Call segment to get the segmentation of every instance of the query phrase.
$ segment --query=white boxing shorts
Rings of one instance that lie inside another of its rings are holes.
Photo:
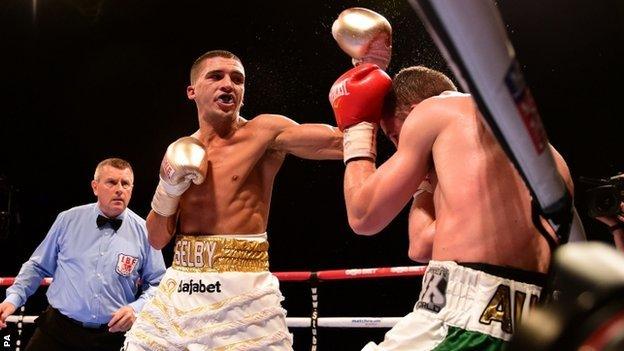
[[[177,235],[173,264],[164,275],[155,296],[146,303],[132,327],[126,334],[125,350],[242,350],[268,350],[273,351],[292,350],[292,336],[288,331],[285,318],[286,312],[281,306],[282,296],[280,292],[278,279],[268,271],[268,244],[265,234],[255,235],[239,235],[203,236]]]
[[[420,296],[412,312],[403,318],[386,334],[383,342],[378,345],[370,342],[361,351],[469,350],[498,350],[502,349],[523,317],[527,316],[531,307],[537,303],[546,278],[545,274],[483,264],[460,264],[449,261],[430,261],[424,276]]]

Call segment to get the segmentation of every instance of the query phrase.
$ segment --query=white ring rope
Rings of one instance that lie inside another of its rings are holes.
[[[321,327],[336,328],[392,328],[402,317],[319,317],[318,319],[317,326]],[[306,328],[311,327],[311,317],[288,317],[286,319],[288,327],[295,328]],[[37,316],[28,316],[12,315],[7,317],[6,322],[13,323],[21,322],[27,324],[33,324]]]

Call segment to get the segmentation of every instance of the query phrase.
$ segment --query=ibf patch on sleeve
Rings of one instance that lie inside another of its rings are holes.
[[[437,313],[446,305],[446,298],[445,294],[447,289],[449,273],[447,268],[443,267],[430,267],[427,272],[423,280],[422,289],[419,300],[416,305],[417,308],[426,309],[435,313]]]
[[[127,255],[121,253],[118,255],[118,259],[116,267],[116,272],[123,276],[129,276],[134,270],[139,260],[138,257]]]

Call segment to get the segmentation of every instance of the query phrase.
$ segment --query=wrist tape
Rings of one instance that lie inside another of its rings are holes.
[[[369,122],[361,122],[344,130],[343,135],[343,147],[344,161],[345,165],[349,160],[356,158],[368,158],[373,160],[374,163],[376,156],[376,139],[377,125]]]
[[[153,211],[162,216],[168,217],[176,213],[179,204],[180,196],[171,195],[166,191],[166,187],[163,185],[164,181],[161,180],[157,187],[151,203],[151,207]]]

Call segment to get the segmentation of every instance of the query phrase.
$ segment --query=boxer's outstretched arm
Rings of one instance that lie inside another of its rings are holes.
[[[431,152],[433,143],[446,120],[425,101],[415,107],[403,125],[396,153],[377,169],[372,161],[368,159],[360,159],[349,161],[345,170],[344,189],[347,212],[350,226],[357,234],[370,235],[375,234],[382,230],[401,210],[414,194],[425,177],[430,166]]]
[[[283,116],[275,116],[271,124],[276,132],[275,140],[271,147],[276,150],[286,152],[302,158],[319,160],[328,159],[334,159],[338,160],[343,158],[342,147],[342,133],[335,127],[325,124],[299,124]]]
[[[176,222],[176,215],[169,216],[165,217],[157,213],[152,210],[148,215],[146,221],[146,226],[148,233],[149,242],[152,247],[159,250],[166,246],[173,236]]]

